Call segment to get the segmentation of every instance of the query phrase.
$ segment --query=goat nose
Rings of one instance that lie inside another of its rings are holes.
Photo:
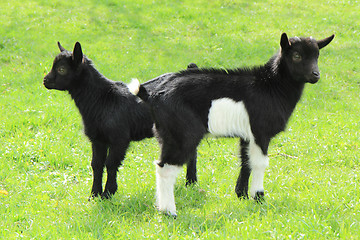
[[[312,73],[314,77],[319,78],[320,77],[320,73],[317,71],[313,71]]]

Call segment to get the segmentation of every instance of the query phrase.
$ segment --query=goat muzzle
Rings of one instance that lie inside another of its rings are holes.
[[[48,89],[54,89],[55,87],[55,82],[50,80],[49,78],[45,77],[43,80],[43,85]]]
[[[311,83],[312,84],[316,83],[318,82],[320,78],[320,74],[319,71],[313,71],[309,77],[307,78],[307,82]]]

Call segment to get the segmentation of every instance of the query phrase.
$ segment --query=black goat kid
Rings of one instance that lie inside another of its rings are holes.
[[[115,82],[108,79],[98,72],[88,58],[83,55],[80,43],[77,42],[72,53],[66,50],[58,43],[61,53],[56,56],[51,70],[45,77],[43,82],[46,88],[50,89],[65,90],[69,92],[80,112],[82,116],[85,132],[92,144],[92,153],[93,153],[91,165],[93,170],[93,184],[91,192],[93,197],[100,195],[104,198],[108,198],[117,191],[117,186],[116,177],[118,169],[124,158],[130,141],[137,141],[146,138],[153,137],[153,122],[150,112],[149,107],[142,101],[131,93],[127,85],[121,82]],[[174,73],[168,73],[160,76],[145,83],[144,86],[149,93],[163,81],[165,81]],[[187,183],[191,183],[196,182],[196,152],[191,158],[188,166]],[[102,186],[102,180],[103,172],[105,165],[107,170],[107,179],[104,192]]]
[[[269,161],[267,155],[270,140],[277,134],[285,129],[287,122],[302,94],[305,83],[316,83],[320,77],[318,66],[319,49],[323,48],[331,42],[334,36],[318,41],[312,38],[290,38],[284,33],[281,37],[281,50],[264,65],[259,67],[230,70],[204,69],[189,69],[171,76],[168,81],[162,83],[152,93],[147,94],[140,85],[139,96],[150,104],[155,122],[156,130],[162,148],[160,160],[156,165],[157,175],[157,205],[160,210],[176,216],[176,210],[173,190],[177,175],[181,169],[181,167],[196,151],[197,146],[206,133],[221,137],[241,137],[241,152],[242,168],[236,184],[236,192],[239,198],[248,198],[248,184],[250,173],[252,174],[252,182],[250,190],[250,196],[257,200],[261,200],[264,194],[263,181],[264,173]]]

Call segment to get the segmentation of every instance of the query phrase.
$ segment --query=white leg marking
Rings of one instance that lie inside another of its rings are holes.
[[[268,167],[269,163],[269,158],[265,155],[263,153],[259,146],[252,140],[249,145],[249,161],[250,167],[252,174],[252,181],[250,189],[250,196],[254,198],[257,192],[264,192],[263,181],[266,167]]]
[[[156,182],[157,186],[156,193],[156,203],[159,210],[166,212],[176,217],[176,210],[174,192],[174,184],[175,186],[177,176],[182,169],[182,167],[173,165],[165,164],[162,168],[156,163]]]
[[[220,98],[212,101],[208,116],[208,129],[211,134],[216,136],[231,137],[241,137],[247,140],[251,140],[252,134],[249,121],[249,117],[243,101],[237,102],[229,98]]]

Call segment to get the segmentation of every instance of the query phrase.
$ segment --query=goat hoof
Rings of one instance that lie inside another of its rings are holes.
[[[264,192],[256,192],[255,195],[254,200],[258,203],[263,203],[265,200],[264,196]]]
[[[105,200],[106,199],[110,199],[111,198],[113,194],[109,193],[111,192],[105,191],[107,192],[103,192],[101,195],[101,199]]]
[[[240,191],[235,193],[237,194],[237,195],[240,200],[245,200],[249,198],[247,192],[245,191]]]
[[[188,179],[186,180],[186,184],[184,185],[189,186],[194,185],[198,182],[196,181],[198,180]]]
[[[165,214],[164,215],[170,218],[176,219],[177,218],[177,214],[176,213],[172,213],[168,211],[163,213]]]
[[[90,198],[89,196],[88,201],[90,201],[102,195],[102,192],[92,192]]]
[[[238,194],[238,198],[241,200],[247,200],[250,198],[246,195],[247,196],[243,195],[239,196]]]
[[[158,212],[161,214],[165,215],[167,217],[171,218],[176,219],[177,217],[176,211],[166,210],[161,210],[157,207]]]
[[[89,202],[95,199],[96,196],[92,195],[88,197],[88,202]]]

